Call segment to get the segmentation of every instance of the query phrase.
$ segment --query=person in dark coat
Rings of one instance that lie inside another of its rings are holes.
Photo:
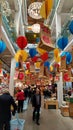
[[[11,104],[13,107],[13,112],[12,113],[14,116],[17,109],[17,107],[13,98],[9,93],[8,90],[3,90],[3,94],[1,95],[0,96],[0,130],[10,130],[10,126],[11,114]]]
[[[41,125],[39,123],[40,112],[41,102],[41,97],[40,90],[37,88],[36,87],[36,91],[33,96],[32,101],[32,106],[34,107],[33,114],[33,121],[35,121],[35,114],[36,116],[36,121],[37,125]]]

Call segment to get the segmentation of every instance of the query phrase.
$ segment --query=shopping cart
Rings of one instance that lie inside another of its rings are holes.
[[[10,125],[11,123],[11,130],[23,130],[24,129],[24,125],[25,121],[24,119],[19,119],[18,117],[18,113],[16,113],[16,118],[11,120]]]

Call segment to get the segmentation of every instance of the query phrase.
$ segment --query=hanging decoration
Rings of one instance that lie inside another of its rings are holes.
[[[24,80],[24,72],[19,72],[18,79],[23,80]]]
[[[17,62],[19,62],[26,61],[26,60],[28,56],[27,52],[23,50],[18,50],[16,54],[15,53],[15,57],[14,57]]]
[[[53,69],[53,66],[51,64],[50,66],[50,70],[52,73]]]
[[[6,46],[5,41],[4,43],[1,39],[0,41],[0,53],[4,52],[6,48]]]
[[[30,67],[30,62],[26,62],[26,67],[29,71]]]
[[[35,65],[35,69],[40,69],[41,62],[36,62]]]
[[[72,34],[73,34],[73,20],[72,20],[69,25],[69,29]]]
[[[42,55],[42,54],[46,53],[46,50],[42,49],[38,47],[37,48],[38,53]]]
[[[32,59],[37,53],[37,52],[35,48],[31,48],[29,51],[29,53]]]
[[[63,75],[63,81],[66,82],[70,82],[70,78],[67,72],[64,72]]]
[[[60,49],[56,48],[54,50],[54,57],[58,57],[60,53],[59,54],[59,50]]]
[[[45,67],[48,67],[49,70],[50,65],[51,64],[47,61],[45,61],[44,64]]]
[[[70,64],[72,61],[72,56],[70,52],[66,52],[66,64]]]
[[[19,68],[19,62],[16,62],[16,68]]]
[[[54,58],[57,63],[61,61],[61,57],[59,55],[58,57],[54,57]]]
[[[39,57],[44,61],[46,61],[48,58],[48,53],[47,52],[43,54]]]
[[[37,56],[33,56],[35,57],[31,58],[32,62],[37,62],[38,58]]]
[[[72,56],[70,52],[63,52],[61,56],[64,57],[62,56],[66,56],[66,64],[70,64],[72,61]]]
[[[57,43],[58,47],[62,50],[67,46],[68,42],[68,38],[66,37],[62,37],[58,39]]]
[[[61,59],[61,69],[62,71],[66,70],[66,56],[62,56]]]
[[[27,45],[27,41],[26,37],[22,36],[19,36],[16,41],[17,44],[20,49],[24,49]]]
[[[51,11],[53,4],[53,0],[45,0],[42,5],[40,10],[40,14],[44,19],[48,19],[47,18]]]

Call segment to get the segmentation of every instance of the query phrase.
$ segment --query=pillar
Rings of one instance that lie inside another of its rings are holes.
[[[10,77],[9,90],[10,93],[13,97],[14,93],[14,76],[15,70],[16,62],[14,58],[11,59],[11,64]]]
[[[56,40],[58,37],[61,33],[61,15],[56,11],[55,21],[56,23]]]
[[[59,108],[62,104],[63,98],[63,83],[62,76],[62,72],[60,72],[60,78],[58,82],[57,83],[57,97],[59,105]]]

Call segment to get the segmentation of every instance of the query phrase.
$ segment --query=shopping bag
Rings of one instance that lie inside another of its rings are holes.
[[[28,106],[28,97],[25,101],[24,99],[23,108],[23,110],[27,110]]]
[[[25,121],[24,119],[19,119],[18,114],[17,112],[16,114],[16,118],[11,120],[10,124],[11,128],[10,130],[23,130],[24,129],[24,125]]]

